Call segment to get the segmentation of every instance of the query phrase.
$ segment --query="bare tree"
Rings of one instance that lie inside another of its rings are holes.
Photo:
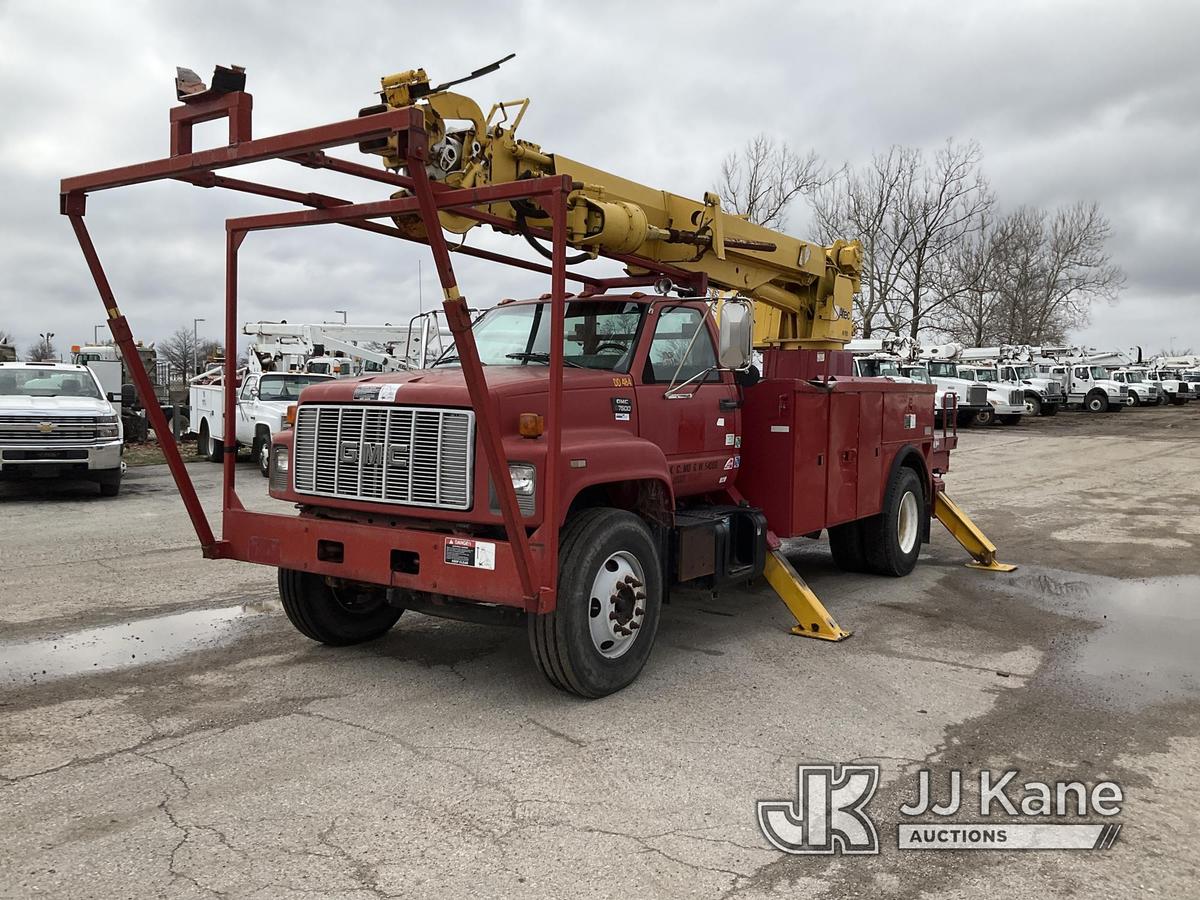
[[[156,348],[158,355],[169,363],[172,371],[183,374],[184,380],[197,373],[196,367],[203,371],[207,360],[222,356],[222,346],[219,342],[206,338],[195,339],[193,329],[181,325],[168,338],[157,343]]]
[[[933,326],[952,289],[954,255],[964,239],[978,229],[995,200],[980,167],[982,152],[977,142],[957,143],[951,139],[937,153],[930,164],[919,167],[908,189],[898,199],[898,217],[906,234],[897,292],[884,300],[884,316],[893,330],[917,338],[922,330]]]
[[[976,347],[989,345],[994,339],[998,321],[1004,309],[1003,294],[999,287],[1001,280],[999,270],[1007,247],[1008,219],[995,224],[984,214],[977,229],[966,235],[954,252],[950,261],[950,278],[945,287],[945,304],[938,327],[959,342]]]
[[[1097,204],[1080,202],[1058,210],[1049,222],[1039,264],[1034,266],[1035,276],[1029,293],[1022,298],[1028,307],[1019,336],[1022,342],[1037,343],[1062,340],[1068,331],[1088,324],[1092,304],[1098,299],[1114,303],[1125,282],[1125,273],[1112,260],[1106,248],[1112,226],[1100,212]]]
[[[723,161],[717,190],[725,209],[746,217],[750,221],[768,228],[782,229],[785,225],[787,208],[797,196],[811,193],[829,181],[822,162],[813,150],[802,156],[794,152],[786,145],[764,134],[759,134],[747,142],[741,150],[730,153]]]
[[[39,340],[29,347],[28,356],[29,361],[36,362],[49,361],[58,359],[58,354],[50,336],[43,335],[39,335]]]
[[[883,311],[887,299],[895,296],[907,253],[909,230],[907,222],[899,215],[898,199],[909,192],[917,170],[919,153],[913,149],[895,146],[885,154],[878,154],[860,172],[845,167],[826,185],[817,190],[812,198],[812,209],[818,236],[826,245],[843,238],[858,238],[863,244],[862,290],[855,298],[857,330],[862,337],[869,339]]]

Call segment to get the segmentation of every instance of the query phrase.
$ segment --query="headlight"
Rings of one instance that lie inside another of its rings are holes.
[[[273,491],[285,491],[288,487],[288,471],[289,463],[288,446],[277,446],[272,450],[269,476],[269,489]]]
[[[533,465],[521,463],[509,463],[509,471],[514,491],[517,496],[533,496],[535,488],[536,471]]]
[[[111,416],[101,417],[97,418],[96,436],[99,438],[117,438],[119,435],[119,421],[117,416],[113,415]]]

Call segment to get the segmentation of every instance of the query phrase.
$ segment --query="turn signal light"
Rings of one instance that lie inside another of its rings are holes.
[[[289,427],[294,427],[295,425],[297,413],[297,405],[293,404],[287,407],[286,414],[286,422]]]
[[[519,417],[519,433],[522,437],[529,438],[535,438],[540,437],[545,431],[544,416],[534,413],[521,413]]]

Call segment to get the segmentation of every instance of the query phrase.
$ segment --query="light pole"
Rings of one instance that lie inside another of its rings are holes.
[[[56,333],[51,332],[39,333],[39,337],[42,339],[43,345],[43,350],[47,355],[44,359],[49,359],[49,353],[51,349],[51,342]]]
[[[203,318],[194,318],[193,323],[193,375],[198,375],[198,331],[197,329],[198,323],[207,321]]]
[[[335,314],[341,314],[343,319],[342,325],[347,323],[347,310],[334,310]]]
[[[94,325],[93,328],[93,345],[99,345],[98,333],[98,329],[105,326],[100,325]]]

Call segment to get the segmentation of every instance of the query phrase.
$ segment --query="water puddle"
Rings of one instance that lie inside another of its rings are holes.
[[[27,684],[88,673],[97,673],[170,660],[189,653],[230,643],[245,635],[254,621],[279,609],[277,601],[257,601],[237,606],[189,611],[77,631],[54,638],[0,643],[0,685]]]
[[[1109,698],[1133,707],[1148,702],[1169,702],[1200,691],[1200,575],[1120,579],[1030,567],[1015,577],[1001,576],[993,584],[1002,593],[1036,602],[1044,608],[1089,619],[1099,625],[1063,661],[1068,672]]]

